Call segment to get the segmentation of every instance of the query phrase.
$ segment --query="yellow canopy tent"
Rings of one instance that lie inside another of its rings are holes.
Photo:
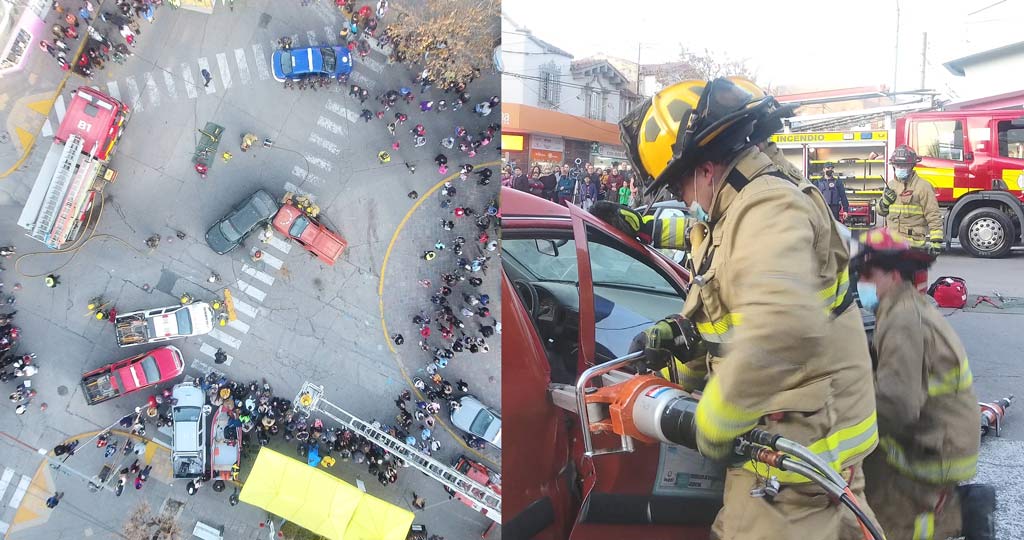
[[[413,519],[412,512],[378,499],[323,471],[263,447],[260,451],[239,496],[240,500],[261,508],[308,530],[332,540],[405,540]]]

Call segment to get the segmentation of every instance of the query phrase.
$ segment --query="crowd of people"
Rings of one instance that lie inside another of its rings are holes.
[[[35,362],[36,355],[32,353],[18,353],[21,335],[21,329],[13,324],[13,317],[17,312],[13,311],[9,313],[0,314],[0,382],[9,382],[21,379],[9,397],[9,401],[15,405],[15,414],[21,415],[28,411],[28,406],[37,393],[32,386],[31,377],[38,373],[38,367]],[[41,404],[41,409],[45,410],[45,404]],[[4,284],[0,282],[0,289]]]
[[[75,5],[54,0],[51,8],[59,20],[51,28],[52,40],[39,40],[39,47],[53,57],[62,70],[73,70],[77,74],[92,79],[94,69],[105,69],[105,63],[112,60],[122,65],[132,53],[130,47],[135,47],[137,37],[141,32],[140,19],[145,19],[152,23],[155,19],[155,9],[161,3],[157,0],[116,0],[113,11],[100,11],[92,1],[85,0]],[[77,61],[73,59],[74,41],[80,37],[79,29],[83,25],[85,30],[87,42]],[[119,34],[123,42],[111,36],[114,30]]]
[[[504,167],[502,175],[502,185],[526,192],[562,205],[570,202],[578,205],[587,210],[597,201],[609,201],[632,207],[638,205],[643,188],[633,172],[616,162],[607,168],[596,167],[591,163],[571,166],[567,163],[551,165],[545,168],[538,164],[532,164],[527,175],[521,166],[510,163]]]

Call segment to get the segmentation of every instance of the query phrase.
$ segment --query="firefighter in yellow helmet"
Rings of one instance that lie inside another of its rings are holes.
[[[978,403],[972,388],[972,376],[965,351],[952,326],[912,284],[913,275],[931,265],[935,257],[913,247],[902,234],[888,229],[877,229],[861,234],[859,250],[852,263],[860,275],[858,290],[864,307],[878,313],[873,342],[878,362],[874,375],[880,442],[878,449],[865,460],[866,496],[888,538],[926,540],[961,536],[961,506],[957,485],[975,475],[980,441]],[[995,538],[973,534],[981,531],[964,531],[968,538]],[[971,486],[965,498],[985,486]]]
[[[886,226],[906,236],[913,247],[927,249],[928,253],[936,256],[941,253],[943,244],[943,223],[936,195],[933,186],[914,171],[914,166],[922,160],[911,147],[905,145],[901,145],[893,151],[889,161],[893,167],[896,180],[894,184],[897,188],[886,187],[881,198],[877,203],[878,213],[886,218]]]
[[[681,376],[683,383],[706,380],[695,416],[698,449],[707,457],[733,463],[726,475],[724,505],[713,525],[712,538],[727,540],[802,538],[863,539],[854,514],[830,502],[824,491],[801,476],[747,462],[735,462],[734,439],[757,426],[807,446],[847,480],[864,507],[862,461],[878,444],[868,344],[859,312],[849,291],[849,252],[822,197],[814,186],[782,172],[761,148],[780,123],[778,102],[761,92],[756,95],[732,80],[721,78],[708,82],[691,79],[669,86],[629,114],[620,124],[622,139],[636,170],[651,183],[649,191],[665,189],[690,206],[690,215],[707,234],[692,246],[692,280],[682,313],[664,319],[636,338],[652,357],[674,357],[688,361]],[[774,478],[783,486],[775,498],[752,498],[750,492]]]

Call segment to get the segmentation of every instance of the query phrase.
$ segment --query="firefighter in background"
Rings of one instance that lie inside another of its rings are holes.
[[[773,98],[745,90],[748,85],[721,78],[709,82],[693,80],[670,85],[630,113],[620,124],[623,141],[637,172],[652,181],[651,192],[664,188],[690,205],[691,231],[707,231],[691,240],[694,277],[681,314],[668,317],[638,336],[635,345],[662,357],[693,360],[686,334],[699,333],[706,356],[697,360],[711,367],[695,416],[699,451],[710,458],[730,462],[735,438],[757,425],[808,446],[848,480],[855,496],[862,498],[863,474],[859,465],[877,444],[873,388],[868,384],[871,362],[860,314],[847,291],[849,253],[827,206],[815,186],[782,173],[758,145],[766,141],[777,121],[778,104]],[[829,502],[825,492],[802,477],[749,462],[733,463],[726,476],[724,505],[712,528],[712,539],[863,538],[854,514]],[[753,498],[750,491],[771,482],[783,485],[777,496]]]
[[[933,186],[915,173],[914,166],[922,160],[908,145],[901,145],[894,150],[890,160],[897,180],[895,184],[897,189],[887,186],[883,192],[882,198],[877,202],[878,213],[886,218],[886,226],[906,236],[913,247],[926,249],[930,255],[936,256],[942,252],[943,242],[943,233],[942,218]]]
[[[914,249],[904,235],[884,229],[874,229],[861,235],[859,252],[852,262],[860,274],[859,294],[864,307],[878,313],[873,346],[878,354],[874,380],[876,389],[879,447],[865,462],[866,496],[886,535],[893,539],[929,540],[960,536],[962,521],[957,485],[975,476],[980,441],[978,403],[972,388],[972,376],[965,351],[953,328],[925,297],[917,292],[912,283],[913,276],[931,265],[936,258],[922,250]],[[983,538],[969,534],[967,538]]]
[[[821,192],[825,201],[832,213],[835,219],[840,222],[845,222],[846,216],[849,211],[849,204],[844,183],[840,178],[835,175],[833,163],[830,162],[825,164],[823,176],[815,184]]]

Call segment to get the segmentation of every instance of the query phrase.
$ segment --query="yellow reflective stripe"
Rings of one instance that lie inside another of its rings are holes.
[[[698,440],[707,443],[700,446],[704,448],[719,446],[728,443],[738,436],[748,431],[754,427],[761,416],[759,412],[744,409],[725,401],[716,377],[712,377],[707,384],[699,401],[695,415],[695,420]],[[714,458],[720,456],[708,456]]]
[[[835,431],[823,439],[814,442],[806,447],[837,472],[841,472],[845,463],[853,457],[864,454],[872,450],[878,441],[877,422],[876,414],[872,412],[868,417],[854,425]],[[769,474],[777,477],[780,482],[792,484],[806,483],[811,482],[807,478],[795,473],[771,469],[765,464],[748,462],[743,465],[744,469],[764,476]]]
[[[898,212],[902,214],[917,215],[923,215],[923,210],[920,205],[912,204],[893,204],[888,207],[890,212],[894,211]]]
[[[930,240],[933,242],[941,242],[943,239],[943,230],[930,230],[929,233]]]
[[[819,299],[824,303],[826,311],[828,312],[842,304],[849,287],[849,270],[846,266],[837,278],[835,283],[818,292]]]
[[[933,540],[934,534],[934,513],[929,512],[916,515],[914,523],[913,540]]]
[[[742,324],[742,314],[736,313],[727,313],[722,318],[717,321],[711,322],[696,322],[697,329],[706,340],[709,335],[713,337],[726,335],[732,328]]]
[[[681,383],[685,382],[693,384],[702,382],[707,374],[706,364],[701,364],[705,369],[694,369],[677,358],[674,358]],[[668,366],[661,369],[660,374],[666,379],[670,379],[670,372]]]
[[[662,218],[658,220],[659,233],[657,236],[659,243],[658,247],[685,250],[687,245],[686,242],[686,218]]]
[[[880,440],[879,445],[885,453],[887,462],[902,473],[912,478],[929,483],[938,484],[969,480],[977,473],[977,453],[964,457],[948,459],[908,459],[905,450],[893,437],[886,436]]]
[[[965,357],[960,365],[951,369],[940,377],[930,377],[928,383],[928,396],[935,397],[951,394],[966,390],[973,384],[973,376],[969,366],[968,359]]]
[[[619,211],[620,215],[634,231],[638,231],[641,227],[641,223],[638,219],[638,214],[630,211]]]

